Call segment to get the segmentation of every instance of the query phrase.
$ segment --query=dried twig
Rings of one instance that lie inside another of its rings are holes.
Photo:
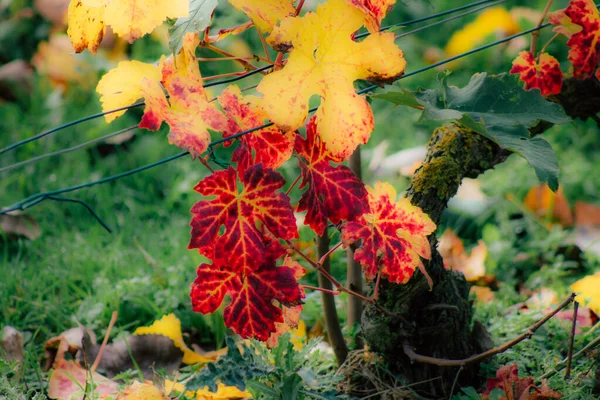
[[[90,369],[93,373],[94,372],[98,366],[102,357],[103,353],[109,339],[111,330],[115,323],[119,312],[115,311],[113,313],[106,332],[104,339],[94,362]]]
[[[405,354],[413,361],[447,367],[463,366],[486,359],[486,358],[503,352],[513,347],[517,344],[524,340],[532,337],[537,330],[560,311],[574,301],[575,296],[574,292],[554,310],[539,321],[522,334],[515,338],[499,346],[480,354],[474,355],[468,358],[457,360],[435,358],[433,357],[421,355],[416,353],[410,344],[406,343],[403,347]]]
[[[574,303],[573,317],[571,334],[567,359],[567,363],[565,375],[565,380],[569,379],[570,377],[572,360],[574,340],[575,336],[577,321],[577,316],[579,304],[576,300]]]

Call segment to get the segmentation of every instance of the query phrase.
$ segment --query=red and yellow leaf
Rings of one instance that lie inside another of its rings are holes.
[[[377,182],[374,188],[368,187],[370,212],[361,216],[355,220],[347,222],[342,225],[342,240],[346,246],[361,240],[361,245],[355,252],[355,260],[360,262],[367,279],[372,280],[379,273],[390,281],[397,283],[406,283],[412,276],[416,268],[421,264],[420,258],[431,259],[431,249],[427,237],[437,228],[431,220],[421,209],[410,204],[409,199],[403,198],[396,202],[396,190],[388,183]]]
[[[371,33],[379,32],[382,20],[395,3],[397,0],[348,0],[349,4],[355,6],[365,14],[365,25]]]
[[[233,271],[239,271],[244,268],[255,269],[265,263],[267,246],[258,224],[262,224],[267,230],[278,238],[289,239],[298,237],[295,219],[289,197],[285,194],[277,191],[284,186],[285,181],[280,174],[259,164],[247,169],[239,178],[242,187],[238,189],[238,176],[233,168],[215,173],[201,181],[194,189],[204,196],[215,196],[214,200],[201,200],[191,210],[193,217],[191,222],[192,234],[189,248],[198,248],[201,253],[222,265],[228,265]],[[221,226],[224,226],[224,233],[219,233]]]
[[[587,79],[598,73],[598,64],[600,60],[600,15],[596,6],[592,0],[571,0],[567,8],[549,14],[549,22],[556,26],[554,30],[559,33],[563,34],[569,38],[567,44],[570,48],[568,58],[573,65],[573,76],[577,79]]]
[[[285,130],[295,130],[302,126],[307,118],[309,99],[315,94],[321,97],[321,104],[316,114],[319,135],[336,158],[347,158],[359,144],[366,143],[374,127],[372,111],[366,100],[355,93],[353,84],[356,79],[372,79],[380,81],[390,81],[403,74],[405,65],[402,51],[394,45],[394,33],[374,33],[361,42],[355,42],[352,38],[353,33],[362,26],[364,15],[359,9],[348,4],[346,0],[332,0],[318,6],[317,10],[300,18],[286,18],[272,32],[268,39],[269,43],[279,50],[292,50],[283,68],[264,77],[257,90],[263,94],[265,110],[272,121]]]
[[[290,307],[300,305],[304,295],[295,278],[296,270],[284,266],[278,267],[271,263],[264,265],[257,269],[244,269],[240,272],[236,272],[228,267],[203,264],[198,267],[196,279],[192,285],[191,296],[194,311],[205,313],[214,312],[221,304],[225,295],[230,295],[231,301],[224,311],[225,325],[244,338],[255,338],[265,342],[276,329],[276,323],[285,323],[282,309],[274,304]]]
[[[295,13],[294,0],[229,0],[230,3],[237,9],[245,13],[261,31],[266,33],[270,32],[279,21]]]
[[[305,221],[317,234],[322,235],[327,225],[327,219],[337,226],[341,221],[352,220],[369,211],[369,205],[367,199],[367,192],[364,185],[350,169],[343,165],[332,166],[331,162],[337,161],[330,154],[325,145],[317,135],[317,125],[313,116],[307,125],[306,133],[307,137],[303,139],[300,135],[296,136],[295,150],[300,157],[299,162],[302,172],[302,183],[300,188],[307,187],[298,204],[297,212],[307,211]]]
[[[294,134],[290,132],[284,133],[276,126],[271,126],[245,135],[240,138],[239,146],[234,152],[232,158],[237,163],[240,171],[246,170],[249,166],[260,163],[266,168],[276,169],[288,160],[292,155],[294,144]],[[225,89],[219,98],[220,103],[228,118],[228,127],[223,133],[224,137],[229,137],[236,134],[262,125],[269,120],[262,108],[262,99],[255,96],[242,96],[240,89],[233,85]]]
[[[542,95],[546,96],[560,93],[562,88],[563,76],[559,63],[554,57],[546,53],[542,53],[539,57],[539,63],[531,52],[527,51],[523,51],[519,55],[513,62],[513,66],[510,72],[512,74],[519,74],[522,81],[525,82],[525,88],[528,90],[535,88],[539,89]]]
[[[103,0],[71,0],[68,12],[68,34],[77,53],[81,52],[87,47],[94,55],[104,36],[107,24],[119,36],[131,43],[146,34],[151,32],[168,18],[188,17],[189,5],[188,0],[123,0],[119,1]]]
[[[104,112],[128,106],[143,96],[146,104],[144,115],[139,127],[157,131],[164,121],[170,125],[169,142],[189,151],[193,158],[205,152],[210,141],[209,129],[222,132],[227,126],[227,120],[214,104],[208,102],[207,96],[202,84],[202,79],[195,55],[199,40],[195,34],[189,33],[184,37],[182,49],[177,56],[168,58],[162,57],[159,67],[135,61],[125,61],[118,64],[117,68],[110,71],[100,80],[96,90],[100,93]],[[109,122],[123,114],[123,110],[118,112],[107,114],[106,118]],[[169,94],[169,100],[164,92],[163,86]]]
[[[500,389],[506,396],[502,399],[512,399],[516,400],[535,399],[539,400],[558,399],[562,397],[561,393],[551,390],[548,386],[546,380],[543,380],[541,389],[534,385],[532,377],[524,378],[519,378],[517,364],[512,365],[500,367],[496,372],[496,378],[492,378],[488,379],[485,390],[482,397],[484,399],[490,399],[489,395],[493,389]]]

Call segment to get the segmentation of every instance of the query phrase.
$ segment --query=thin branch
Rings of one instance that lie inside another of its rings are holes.
[[[548,1],[543,11],[537,24],[537,27],[540,27],[543,23],[553,3],[553,0],[548,0]],[[541,31],[537,30],[533,32],[532,31],[530,47],[530,52],[535,55],[536,44],[537,40],[540,35],[540,32]]]
[[[332,292],[332,282],[325,277],[324,274],[318,274],[319,286],[324,290],[321,294],[325,322],[327,329],[328,336],[336,357],[339,366],[345,361],[348,353],[348,349],[341,328],[333,295],[327,292]],[[321,266],[322,270],[326,271],[330,276],[330,263],[327,255],[329,252],[329,238],[327,229],[325,229],[322,235],[317,240],[318,256],[325,261]]]
[[[570,378],[572,361],[573,352],[574,340],[576,334],[577,318],[579,303],[576,301],[574,302],[573,317],[571,335],[570,337],[566,369],[565,376],[565,380],[568,380]]]
[[[322,287],[318,287],[307,285],[299,285],[304,289],[318,291],[319,291],[330,294],[334,296],[337,296],[341,294],[341,292],[323,288]]]
[[[115,310],[112,314],[111,320],[110,321],[103,341],[95,360],[93,364],[90,369],[93,373],[95,371],[98,366],[100,362],[105,348],[109,339],[112,328],[116,322],[118,314],[119,313]]]
[[[265,56],[265,60],[266,59],[268,63],[272,63],[272,61],[269,54],[267,45],[264,37],[262,31],[258,28],[260,27],[256,26],[256,29],[262,45]]]
[[[249,71],[253,71],[257,69],[257,67],[246,61],[232,54],[213,45],[207,42],[204,42],[200,45],[207,49],[224,56],[227,57],[231,57],[235,58],[238,63],[243,66],[245,70]]]
[[[598,336],[579,351],[572,356],[572,360],[576,360],[587,354],[587,352],[593,349],[597,346],[600,346],[600,336]],[[565,359],[555,365],[555,368],[547,372],[541,376],[536,380],[540,381],[548,379],[556,374],[565,367],[567,363],[567,359]]]
[[[327,262],[331,254],[341,247],[343,243],[341,242],[340,242],[333,247],[319,259],[318,264],[323,265],[324,265],[325,262]]]
[[[297,176],[297,177],[294,181],[286,191],[285,195],[289,195],[293,189],[297,184],[300,180],[302,176],[301,174]]]
[[[446,367],[451,367],[462,366],[483,360],[489,357],[503,352],[513,347],[517,344],[524,340],[532,337],[537,330],[560,311],[574,301],[575,295],[574,292],[554,310],[531,327],[524,333],[500,346],[494,348],[483,353],[475,355],[465,359],[455,360],[435,358],[433,357],[417,354],[409,343],[404,344],[403,348],[404,352],[412,361]]]
[[[306,0],[299,0],[299,2],[296,8],[295,14],[296,18],[300,13],[304,5],[305,1]]]

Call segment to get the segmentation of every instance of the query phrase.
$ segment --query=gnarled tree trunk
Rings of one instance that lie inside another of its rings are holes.
[[[432,260],[426,264],[426,268],[435,283],[431,292],[423,275],[418,273],[405,285],[392,284],[384,280],[381,284],[379,303],[392,314],[385,314],[373,305],[367,306],[362,317],[361,327],[366,342],[374,350],[384,355],[393,371],[410,383],[414,383],[440,377],[419,388],[433,397],[448,397],[458,371],[458,367],[451,368],[414,362],[404,353],[403,346],[408,346],[420,354],[442,359],[463,359],[491,348],[491,342],[483,326],[472,321],[472,307],[468,299],[469,287],[462,274],[444,269],[442,258],[436,249],[437,239],[434,233],[430,238],[432,249]],[[438,224],[448,202],[456,193],[463,178],[474,178],[505,160],[511,153],[502,149],[490,140],[457,124],[449,124],[436,129],[429,143],[426,159],[415,174],[405,196],[415,205],[420,207]],[[600,110],[600,83],[595,79],[583,82],[572,80],[565,81],[562,94],[551,99],[562,104],[569,116],[581,118],[594,117]],[[464,367],[459,376],[459,384],[475,384],[479,365],[473,364]],[[537,135],[548,128],[549,124],[542,123],[530,131]]]

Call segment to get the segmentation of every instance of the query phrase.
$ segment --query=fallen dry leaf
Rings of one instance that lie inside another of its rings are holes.
[[[487,303],[495,299],[495,295],[491,288],[487,287],[476,286],[472,286],[470,290],[470,293],[475,295],[476,300],[483,303]]]
[[[546,219],[550,222],[558,223],[564,227],[572,226],[573,222],[573,216],[568,202],[563,193],[560,187],[555,194],[546,184],[536,186],[530,189],[524,201],[525,206],[539,217]]]
[[[115,400],[167,400],[169,399],[162,390],[153,385],[149,383],[134,382],[134,383],[127,387],[122,391],[118,394]]]
[[[485,267],[484,262],[487,256],[487,247],[484,242],[480,240],[476,246],[471,251],[469,255],[466,251],[462,241],[449,227],[439,239],[438,250],[444,261],[444,266],[448,269],[458,270],[464,274],[467,281],[472,282],[477,281],[485,276]]]
[[[588,307],[597,314],[600,314],[600,272],[586,277],[572,284],[571,288],[577,295],[576,300],[580,302],[583,305]]]
[[[40,236],[40,229],[36,221],[32,217],[21,214],[5,214],[0,216],[0,235],[4,235],[9,240],[13,240],[22,237],[33,240]]]

